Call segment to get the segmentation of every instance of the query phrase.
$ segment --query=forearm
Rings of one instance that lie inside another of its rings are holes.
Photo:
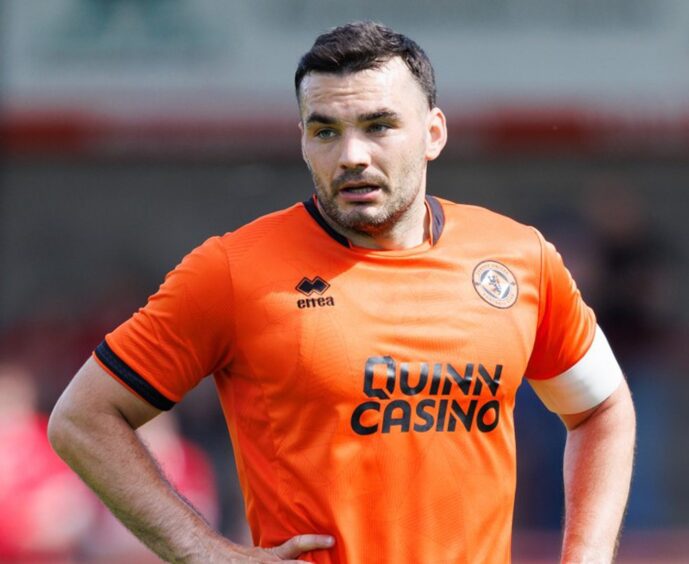
[[[622,520],[628,496],[631,477],[635,436],[635,420],[634,411],[626,384],[622,383],[621,390],[616,391],[612,402],[607,400],[585,421],[568,432],[564,461],[565,505],[565,520],[562,561],[568,563],[608,563],[613,560]]]
[[[51,420],[51,442],[58,453],[99,496],[112,512],[143,542],[164,560],[174,562],[194,562],[210,545],[229,542],[213,531],[198,513],[179,496],[162,475],[156,464],[127,421],[116,412],[100,412],[96,416],[72,415],[57,408]]]

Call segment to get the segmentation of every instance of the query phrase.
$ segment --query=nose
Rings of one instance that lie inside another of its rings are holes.
[[[338,165],[343,170],[359,168],[364,169],[371,164],[371,157],[367,141],[355,133],[349,132],[342,136],[340,146],[340,153]]]

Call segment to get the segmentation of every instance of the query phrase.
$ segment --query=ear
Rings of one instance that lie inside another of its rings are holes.
[[[446,119],[443,113],[439,108],[435,107],[429,113],[427,125],[427,140],[425,158],[429,161],[436,159],[440,154],[446,143],[447,139],[447,128]]]
[[[305,136],[303,124],[301,120],[298,123],[298,128],[300,132],[300,140],[302,157],[306,164],[309,165],[308,159],[307,159],[305,151]]]

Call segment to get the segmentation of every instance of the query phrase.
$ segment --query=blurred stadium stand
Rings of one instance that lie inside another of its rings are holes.
[[[440,105],[449,116],[450,138],[447,150],[429,172],[429,192],[459,201],[486,206],[537,226],[558,246],[609,336],[630,381],[638,409],[639,439],[637,466],[619,562],[685,562],[689,553],[689,456],[683,429],[687,427],[689,296],[682,286],[689,277],[689,192],[689,3],[674,0],[526,0],[489,3],[472,0],[399,1],[328,3],[306,0],[227,2],[219,0],[0,0],[3,39],[0,135],[6,156],[0,189],[0,363],[20,367],[36,381],[39,410],[47,413],[63,387],[103,335],[138,307],[186,252],[210,235],[231,230],[261,214],[305,199],[311,191],[309,175],[301,162],[292,79],[297,60],[321,30],[352,19],[378,19],[412,36],[427,50],[437,69]],[[515,520],[515,562],[552,562],[556,556],[562,508],[561,465],[563,429],[525,386],[518,401],[519,487]],[[222,529],[237,540],[247,539],[227,435],[210,382],[205,382],[177,409],[183,433],[210,454],[218,477]],[[89,554],[85,543],[72,554]]]

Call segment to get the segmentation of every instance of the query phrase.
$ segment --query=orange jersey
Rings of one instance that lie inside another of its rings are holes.
[[[595,321],[554,248],[533,229],[486,210],[427,197],[434,237],[418,247],[395,252],[355,248],[325,224],[312,200],[262,218],[229,234],[209,239],[181,262],[143,309],[109,335],[95,353],[105,369],[158,408],[169,408],[206,375],[213,373],[231,436],[249,521],[256,545],[275,546],[297,534],[311,532],[334,535],[337,545],[302,557],[315,562],[381,563],[400,562],[509,562],[516,468],[513,412],[516,391],[524,376],[543,381],[563,373],[583,357],[594,337]]]

